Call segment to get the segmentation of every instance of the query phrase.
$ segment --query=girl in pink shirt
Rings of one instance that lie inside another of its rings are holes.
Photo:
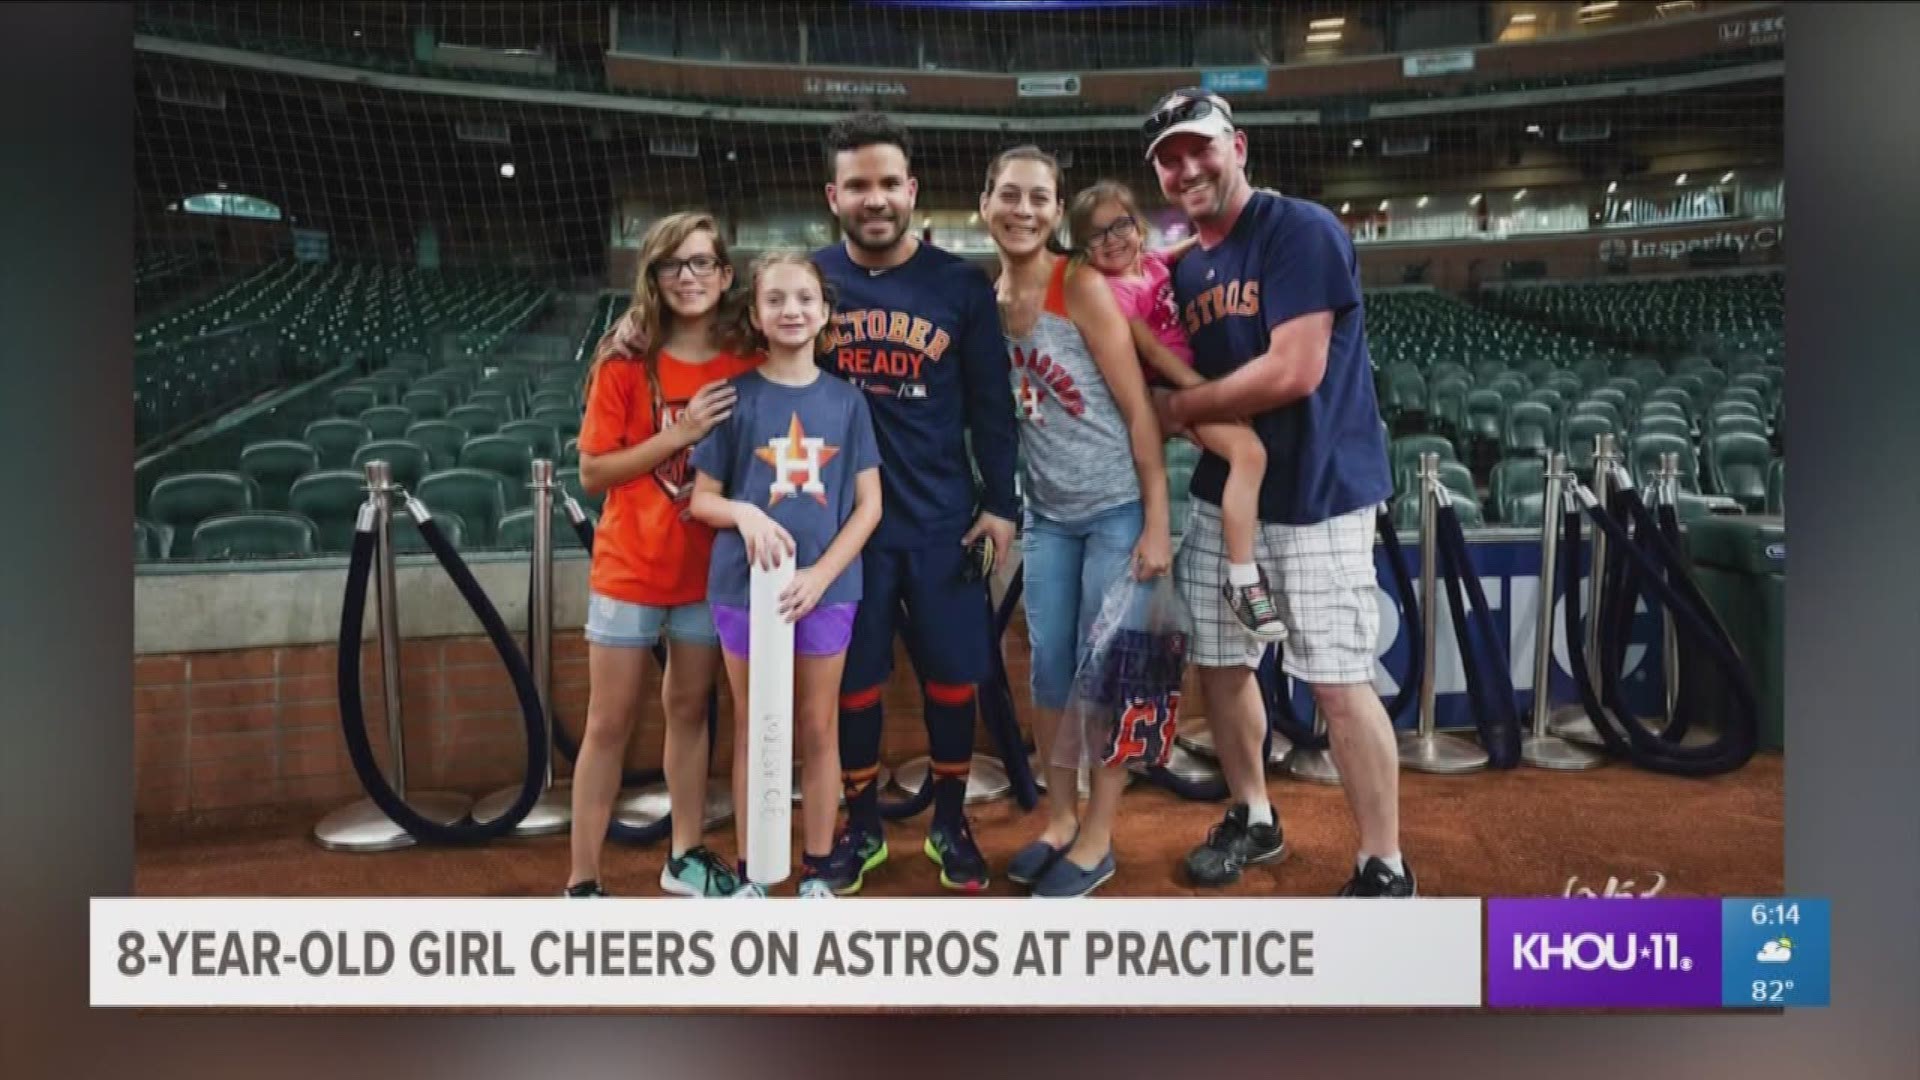
[[[1145,365],[1150,392],[1161,393],[1198,386],[1206,381],[1193,368],[1194,357],[1181,322],[1172,287],[1170,267],[1198,238],[1189,238],[1162,252],[1144,250],[1141,213],[1129,188],[1115,181],[1099,181],[1078,193],[1069,207],[1069,226],[1080,256],[1103,274],[1131,328],[1136,347]],[[1263,443],[1248,423],[1202,423],[1191,429],[1196,443],[1227,461],[1229,469],[1222,496],[1221,515],[1230,578],[1221,587],[1228,607],[1250,635],[1260,641],[1284,641],[1287,632],[1254,557],[1258,496],[1268,460]]]

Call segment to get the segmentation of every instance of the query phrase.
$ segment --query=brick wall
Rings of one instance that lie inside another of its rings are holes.
[[[318,645],[147,655],[134,659],[137,814],[148,817],[288,805],[329,807],[362,797],[341,734],[335,646]],[[478,636],[407,641],[402,646],[401,665],[409,788],[457,790],[480,796],[519,781],[525,750],[521,715],[512,685],[489,640]],[[893,764],[926,752],[919,693],[902,650],[886,693],[882,761]],[[580,631],[555,633],[552,690],[557,718],[578,741],[588,702],[587,648]],[[630,768],[658,767],[663,734],[657,671],[647,663],[641,716],[626,759]],[[376,756],[387,765],[387,733],[377,645],[361,650],[363,713]],[[1023,619],[1017,613],[1004,649],[1022,728],[1031,731],[1027,643]],[[723,687],[715,773],[724,776],[731,756],[731,701]],[[996,752],[983,728],[976,739],[983,752]],[[556,776],[567,775],[567,760],[555,753]]]

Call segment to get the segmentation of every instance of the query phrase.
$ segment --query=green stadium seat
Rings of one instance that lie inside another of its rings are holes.
[[[1785,515],[1785,459],[1781,457],[1774,457],[1768,467],[1766,500],[1765,509],[1768,514],[1777,515]]]
[[[560,436],[552,426],[533,420],[515,420],[502,425],[498,432],[499,436],[517,439],[527,444],[536,458],[544,458],[552,462],[558,455]]]
[[[498,384],[489,384],[492,388],[477,389],[468,398],[466,404],[470,406],[483,406],[493,409],[503,423],[519,416],[518,399],[514,394],[498,388]]]
[[[351,549],[358,511],[368,496],[364,473],[350,469],[333,469],[310,473],[295,481],[289,495],[289,508],[311,520],[317,529],[319,550],[329,553],[343,553]]]
[[[1397,531],[1417,533],[1420,527],[1420,513],[1421,499],[1418,489],[1399,495],[1393,502],[1394,527]],[[1484,514],[1477,500],[1471,497],[1455,497],[1451,503],[1458,520],[1463,528],[1475,528],[1485,526]]]
[[[329,396],[335,415],[344,418],[352,418],[357,417],[380,403],[380,392],[375,388],[362,385],[351,385],[334,390]]]
[[[1562,371],[1549,378],[1543,387],[1557,391],[1564,402],[1570,402],[1577,399],[1584,391],[1585,387],[1579,376],[1571,372]]]
[[[1593,402],[1606,403],[1612,407],[1614,420],[1617,426],[1623,425],[1625,419],[1637,411],[1634,401],[1624,392],[1616,388],[1600,387],[1589,391],[1576,407]]]
[[[1709,421],[1706,433],[1709,440],[1721,434],[1729,432],[1748,432],[1765,438],[1769,433],[1765,421],[1749,413],[1741,411],[1729,411],[1716,414]]]
[[[401,398],[401,407],[405,408],[414,419],[442,419],[451,407],[449,395],[443,388],[434,387],[420,388],[416,386],[405,393]]]
[[[239,471],[253,480],[259,489],[258,509],[286,510],[288,492],[293,482],[300,476],[320,468],[320,453],[307,442],[289,440],[266,440],[245,445],[240,454]]]
[[[1624,413],[1613,400],[1588,398],[1576,402],[1572,408],[1572,416],[1589,415],[1599,415],[1607,421],[1610,430],[1616,433],[1622,433],[1627,429]]]
[[[1513,501],[1524,494],[1544,492],[1544,459],[1515,457],[1504,460],[1494,465],[1489,478],[1489,500],[1497,519],[1507,523],[1513,521]]]
[[[546,425],[555,430],[558,439],[562,440],[577,437],[582,421],[582,416],[579,410],[569,407],[544,407],[532,411],[528,420]]]
[[[1500,394],[1504,401],[1511,402],[1524,397],[1531,387],[1525,377],[1515,372],[1508,372],[1485,384],[1487,389]]]
[[[1557,421],[1565,413],[1567,406],[1567,398],[1556,388],[1549,386],[1541,386],[1527,392],[1521,400],[1537,402],[1546,406]]]
[[[136,563],[161,561],[167,558],[171,547],[171,529],[137,517],[134,521],[134,546]]]
[[[303,439],[318,452],[320,469],[346,468],[351,462],[354,451],[372,439],[371,431],[356,419],[333,418],[313,421],[304,428]]]
[[[1656,432],[1635,436],[1627,453],[1627,467],[1636,485],[1644,490],[1654,482],[1663,453],[1672,453],[1678,456],[1681,490],[1697,494],[1700,490],[1697,458],[1690,440],[1677,435]]]
[[[265,559],[310,557],[317,552],[318,532],[314,522],[302,515],[283,511],[252,511],[219,515],[204,520],[194,528],[191,544],[192,557],[197,560]]]
[[[1468,381],[1462,378],[1448,377],[1432,381],[1427,413],[1431,422],[1437,425],[1441,430],[1464,435],[1466,428],[1466,401],[1472,388]]]
[[[192,531],[202,520],[222,514],[254,510],[259,504],[259,488],[253,480],[239,472],[206,471],[176,474],[161,479],[150,492],[146,513],[151,520],[172,530],[167,558],[180,558],[190,551]]]
[[[525,489],[531,478],[532,449],[523,441],[506,435],[488,435],[471,439],[461,447],[459,467],[487,470],[499,475],[507,482],[506,509],[514,509],[527,505],[529,492]]]
[[[1478,507],[1479,496],[1472,472],[1465,464],[1457,461],[1442,460],[1439,464],[1439,476],[1443,486],[1462,500],[1472,502]]]
[[[435,470],[454,467],[458,462],[460,448],[470,436],[465,428],[446,420],[423,420],[410,425],[403,436],[406,440],[422,447],[428,452],[431,468]]]
[[[1675,435],[1684,439],[1690,439],[1692,435],[1692,425],[1688,420],[1668,414],[1647,414],[1643,413],[1637,421],[1634,431],[1635,436],[1648,433],[1662,433]]]
[[[1642,404],[1638,412],[1638,419],[1643,420],[1650,417],[1663,416],[1674,418],[1690,424],[1691,413],[1684,405],[1671,400],[1651,400]]]
[[[576,436],[567,438],[562,447],[558,461],[558,465],[577,467],[579,463],[578,437]]]
[[[1595,452],[1595,438],[1601,434],[1619,434],[1618,428],[1603,412],[1576,412],[1570,415],[1562,426],[1560,448],[1566,459],[1569,468],[1584,479],[1589,477]]]
[[[1466,398],[1466,424],[1469,437],[1498,444],[1502,437],[1503,418],[1506,410],[1505,396],[1498,391],[1487,389],[1477,389],[1469,392]]]
[[[500,520],[496,537],[497,547],[513,550],[532,550],[536,511],[530,506],[507,512]],[[556,509],[552,516],[552,542],[556,550],[563,548],[579,549],[582,545],[563,509]]]
[[[1695,411],[1695,397],[1689,390],[1681,386],[1667,385],[1654,390],[1645,398],[1645,404],[1664,401],[1676,403],[1690,417]]]
[[[1544,491],[1533,491],[1515,495],[1503,514],[1503,524],[1513,527],[1537,528],[1542,525]]]
[[[528,404],[530,416],[544,409],[556,409],[576,414],[580,411],[573,393],[569,390],[557,389],[544,389],[536,392],[530,397]]]
[[[1425,453],[1436,453],[1442,461],[1457,460],[1455,448],[1452,442],[1444,436],[1433,434],[1404,435],[1390,443],[1389,456],[1397,491],[1411,490],[1418,471],[1420,457]]]
[[[375,440],[364,445],[356,451],[353,461],[354,468],[361,471],[369,461],[386,460],[393,480],[411,491],[427,473],[432,471],[429,454],[425,447],[409,440],[396,438]]]
[[[1556,443],[1557,427],[1552,409],[1543,402],[1523,400],[1514,402],[1507,411],[1503,443],[1504,455],[1537,457],[1544,454]]]
[[[410,513],[403,505],[395,509],[390,521],[391,535],[395,554],[412,554],[432,551]],[[450,511],[430,507],[432,521],[455,551],[461,551],[465,540],[466,527],[460,514]]]
[[[500,412],[491,406],[470,403],[449,410],[446,417],[447,421],[458,425],[472,437],[487,435],[497,432],[504,418]]]
[[[1731,386],[1721,392],[1714,402],[1715,407],[1731,402],[1744,402],[1750,404],[1757,414],[1764,415],[1767,411],[1770,395],[1752,386]]]
[[[1749,512],[1762,512],[1766,506],[1768,473],[1772,457],[1771,445],[1763,435],[1750,432],[1731,431],[1714,435],[1708,445],[1708,470],[1715,492],[1736,500]]]
[[[499,521],[508,509],[506,479],[497,473],[480,469],[457,467],[431,473],[422,480],[416,495],[436,517],[444,510],[459,515],[465,527],[465,543],[488,548],[494,544]]]
[[[359,420],[368,427],[373,440],[388,440],[402,437],[406,431],[416,420],[414,414],[404,406],[382,405],[368,410],[360,415]]]
[[[591,494],[584,488],[578,467],[557,469],[555,476],[567,492],[584,508],[597,514],[604,509],[604,494]],[[1169,487],[1173,486],[1171,472],[1172,466],[1169,462]],[[1184,488],[1179,495],[1184,499]]]

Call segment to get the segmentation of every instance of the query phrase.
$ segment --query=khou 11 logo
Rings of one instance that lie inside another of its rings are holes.
[[[1721,904],[1713,899],[1643,899],[1630,901],[1579,899],[1488,900],[1488,1005],[1492,1007],[1562,1007],[1718,1008],[1721,1003]]]

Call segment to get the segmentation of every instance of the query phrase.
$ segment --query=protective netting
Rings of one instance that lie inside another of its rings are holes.
[[[736,254],[834,242],[821,137],[831,120],[861,106],[887,109],[912,128],[921,236],[988,264],[993,254],[976,209],[987,160],[1008,145],[1033,141],[1059,156],[1069,190],[1115,178],[1135,189],[1157,243],[1185,233],[1140,156],[1140,112],[1166,89],[1201,83],[1220,88],[1248,132],[1252,181],[1327,205],[1351,227],[1378,317],[1370,322],[1386,420],[1400,432],[1441,432],[1472,462],[1488,518],[1500,516],[1486,486],[1509,441],[1505,404],[1545,386],[1546,368],[1621,373],[1630,353],[1665,357],[1711,345],[1723,374],[1739,353],[1777,365],[1777,286],[1706,287],[1682,304],[1597,291],[1534,296],[1507,282],[1579,281],[1776,265],[1783,260],[1782,37],[1777,8],[1705,3],[1282,3],[980,5],[881,3],[666,4],[149,3],[138,6],[139,442],[151,449],[265,395],[332,379],[214,437],[176,449],[140,477],[141,514],[154,482],[180,470],[243,473],[241,455],[255,441],[305,440],[312,421],[345,416],[334,392],[403,358],[512,361],[528,374],[513,418],[529,419],[537,392],[579,387],[562,376],[619,310],[642,233],[659,216],[697,206],[718,214]],[[1494,361],[1525,379],[1484,427],[1433,397],[1437,363],[1458,362],[1475,390],[1492,389]],[[199,518],[181,509],[169,527],[189,538]],[[518,542],[479,528],[467,543]],[[555,423],[554,451],[565,459],[567,426]],[[1554,442],[1576,396],[1558,402]],[[253,508],[282,508],[269,484]],[[408,384],[373,404],[402,407]]]

